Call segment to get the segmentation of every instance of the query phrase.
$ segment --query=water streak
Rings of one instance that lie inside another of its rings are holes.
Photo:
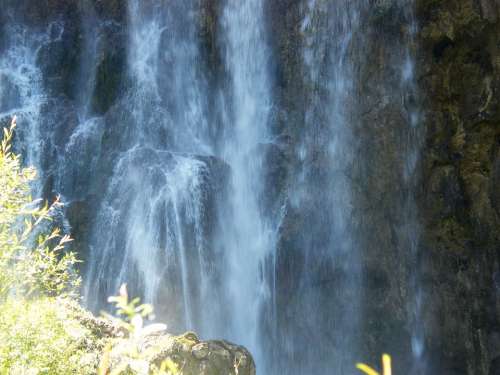
[[[404,145],[405,149],[405,163],[403,172],[404,180],[407,191],[403,207],[404,213],[404,236],[410,253],[409,278],[409,284],[411,291],[411,299],[408,303],[408,308],[411,339],[411,346],[413,357],[413,366],[411,370],[411,374],[426,374],[428,370],[425,355],[425,328],[422,314],[425,294],[421,284],[419,268],[420,241],[421,233],[416,195],[418,191],[419,178],[418,165],[423,138],[422,115],[416,78],[416,68],[415,64],[416,54],[416,37],[418,30],[418,25],[415,14],[415,2],[411,0],[406,2],[404,15],[407,26],[406,35],[403,46],[405,59],[402,65],[401,83],[404,105],[407,115],[407,122],[406,137]]]
[[[188,1],[165,7],[161,1],[145,2],[130,0],[128,4],[129,32],[127,73],[130,78],[131,86],[114,109],[126,128],[126,136],[119,134],[119,152],[111,162],[115,165],[95,223],[91,243],[91,256],[86,290],[88,303],[95,307],[103,305],[103,299],[114,292],[122,282],[129,282],[134,292],[144,297],[145,301],[157,304],[177,330],[195,328],[194,304],[206,271],[204,258],[209,255],[205,245],[207,239],[206,224],[207,197],[211,183],[210,159],[199,156],[211,151],[205,104],[204,80],[197,65],[199,51],[197,38],[198,10],[196,1]],[[93,295],[98,290],[98,299]]]
[[[239,1],[231,0],[226,2],[222,17],[221,35],[225,44],[225,61],[228,71],[229,89],[224,94],[225,141],[222,147],[222,155],[231,168],[232,174],[229,202],[225,209],[227,222],[223,231],[226,266],[224,282],[230,307],[230,327],[227,336],[246,345],[254,354],[258,362],[263,364],[260,325],[262,308],[270,302],[272,284],[263,271],[264,263],[275,247],[276,220],[266,215],[266,207],[262,206],[264,179],[264,161],[270,137],[270,114],[272,107],[269,66],[270,53],[264,27],[264,2],[260,0]]]
[[[296,240],[302,250],[305,265],[294,297],[302,301],[292,308],[296,317],[288,332],[281,332],[287,355],[292,366],[286,369],[290,373],[351,373],[359,345],[360,306],[362,295],[360,251],[355,233],[355,224],[352,179],[351,173],[355,160],[356,143],[353,133],[357,118],[357,80],[356,71],[360,18],[365,2],[342,1],[331,3],[311,0],[305,4],[301,29],[304,36],[302,54],[305,73],[304,84],[309,94],[306,99],[305,125],[296,154],[298,167],[290,199],[291,209],[307,217],[308,230],[302,232]],[[316,343],[315,347],[305,348],[300,344],[305,340]],[[284,328],[290,325],[286,322],[282,322]]]

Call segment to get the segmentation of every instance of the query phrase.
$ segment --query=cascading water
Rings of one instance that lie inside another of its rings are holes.
[[[59,30],[60,25],[52,24],[45,30],[39,33],[32,33],[18,25],[7,24],[5,32],[7,50],[0,56],[0,116],[3,118],[14,115],[18,116],[18,121],[22,143],[20,147],[27,164],[35,166],[39,171],[43,172],[41,161],[43,142],[41,135],[40,122],[42,107],[46,101],[42,72],[37,65],[37,54],[40,48],[51,40],[52,29],[56,32],[55,39],[61,36]],[[37,194],[40,190],[40,186],[36,187]]]
[[[421,234],[418,217],[418,209],[415,198],[418,190],[419,177],[418,172],[419,155],[422,142],[422,117],[415,74],[415,40],[418,27],[415,15],[415,5],[413,0],[406,2],[404,16],[408,26],[404,43],[405,56],[401,76],[401,88],[404,100],[404,106],[407,113],[407,124],[406,139],[404,143],[406,160],[403,173],[404,181],[407,191],[403,208],[405,214],[404,223],[404,233],[405,241],[410,253],[409,278],[409,284],[411,289],[412,299],[408,304],[411,339],[411,346],[413,357],[411,374],[426,374],[428,370],[425,355],[425,329],[422,314],[425,294],[421,284],[419,269],[420,238]]]
[[[281,323],[281,338],[289,364],[285,364],[287,373],[330,373],[344,374],[353,372],[352,365],[358,351],[357,335],[359,330],[361,291],[360,259],[354,231],[356,219],[353,215],[353,199],[350,172],[355,162],[356,143],[353,134],[356,118],[356,85],[354,53],[363,2],[342,1],[331,3],[313,0],[306,3],[301,29],[304,36],[303,43],[304,85],[309,88],[310,95],[306,100],[305,125],[297,150],[298,170],[289,198],[289,209],[307,217],[307,230],[299,234],[297,239],[304,263],[294,296],[299,301],[293,309],[295,317],[292,325],[284,319]],[[302,344],[304,340],[315,342],[314,346],[305,349]],[[331,284],[331,289],[321,286]]]
[[[213,161],[205,155],[211,148],[207,133],[203,78],[196,64],[199,54],[196,38],[197,12],[196,1],[186,1],[166,8],[160,0],[145,4],[139,1],[132,0],[128,2],[129,32],[127,73],[131,84],[115,109],[126,130],[126,136],[121,138],[116,155],[110,162],[114,165],[109,184],[100,207],[91,242],[91,255],[86,287],[88,303],[95,308],[102,306],[105,297],[118,289],[120,283],[128,282],[134,293],[142,295],[147,302],[155,303],[178,329],[192,329],[196,327],[194,314],[196,294],[203,300],[203,291],[209,281],[205,279],[206,264],[209,254],[206,243],[208,237],[206,219],[207,201],[215,167],[209,168]],[[99,299],[94,297],[95,289],[99,291]],[[166,305],[161,301],[176,301]]]
[[[224,118],[226,119],[224,140],[221,153],[231,168],[230,197],[225,208],[227,223],[223,224],[224,229],[221,233],[226,260],[225,276],[223,282],[225,286],[227,302],[231,306],[228,335],[231,339],[244,344],[253,352],[258,362],[262,363],[260,320],[263,306],[269,303],[271,282],[263,271],[264,264],[275,247],[276,224],[271,217],[266,216],[266,207],[262,206],[264,170],[264,159],[267,145],[270,140],[270,112],[272,107],[269,68],[270,53],[266,41],[264,26],[264,4],[263,0],[237,1],[231,0],[226,2],[222,17],[221,33],[225,46],[225,61],[228,72],[228,90],[224,94],[223,107],[226,111]]]
[[[364,47],[371,1],[304,1],[300,3],[299,59],[303,110],[298,139],[280,144],[276,132],[279,107],[273,65],[276,52],[268,31],[266,12],[270,0],[225,0],[214,7],[218,21],[212,29],[217,66],[207,66],[200,23],[206,22],[205,1],[127,0],[125,26],[99,18],[97,10],[84,8],[77,33],[61,20],[33,29],[8,25],[0,65],[0,119],[15,113],[19,116],[20,146],[26,162],[38,168],[43,178],[36,194],[60,193],[68,205],[68,215],[75,228],[79,217],[86,217],[81,247],[87,249],[84,292],[86,304],[95,311],[105,308],[107,296],[115,294],[120,284],[127,281],[131,292],[154,304],[158,315],[175,331],[194,329],[204,337],[225,337],[248,347],[256,358],[259,374],[350,374],[362,350],[364,288],[363,253],[361,242],[356,198],[360,195],[352,170],[358,169],[361,96],[358,73],[365,62]],[[418,255],[419,234],[415,198],[419,137],[412,39],[398,49],[407,51],[405,62],[393,61],[394,65],[401,65],[400,108],[409,117],[405,155],[405,198],[402,236],[414,262]],[[66,38],[77,39],[82,52],[65,64],[78,66],[70,74],[77,87],[63,86],[47,60],[48,50],[64,51]],[[409,276],[413,294],[408,305],[415,363],[422,362],[421,290],[417,273]],[[270,205],[268,187],[278,183],[269,177],[271,154],[282,152],[286,148],[286,185]],[[111,63],[104,59],[112,38],[124,41]],[[414,17],[409,12],[405,21],[411,25],[408,39],[414,38]],[[124,59],[111,69],[119,78],[110,75],[109,65]]]

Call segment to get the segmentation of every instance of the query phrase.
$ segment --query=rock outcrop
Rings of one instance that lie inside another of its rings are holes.
[[[222,340],[218,341],[201,341],[192,331],[179,336],[164,334],[151,334],[128,340],[123,340],[114,347],[110,354],[111,368],[121,366],[126,363],[139,374],[147,375],[149,364],[156,364],[159,369],[163,361],[170,360],[183,375],[218,375],[222,374],[233,375],[255,375],[255,365],[249,352],[244,348]],[[139,348],[139,355],[142,359],[124,358],[123,353],[129,351],[132,346]]]
[[[85,339],[85,347],[91,349],[84,360],[97,366],[105,367],[111,371],[119,368],[124,372],[131,370],[136,374],[149,375],[153,365],[160,369],[163,362],[168,361],[173,364],[182,375],[256,375],[255,364],[251,355],[245,348],[223,340],[200,340],[194,332],[188,332],[181,335],[172,335],[165,332],[163,325],[156,324],[160,329],[148,329],[148,325],[137,334],[133,335],[114,321],[104,318],[97,318],[87,311],[83,309],[74,301],[60,300],[60,317],[66,320],[76,322],[85,328],[85,332],[90,332]]]

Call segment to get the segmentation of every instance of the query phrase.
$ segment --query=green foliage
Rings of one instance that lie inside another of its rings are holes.
[[[19,157],[10,150],[16,121],[14,117],[10,129],[4,129],[4,135],[0,145],[0,237],[0,375],[7,374],[96,374],[109,375],[140,373],[159,375],[169,375],[178,374],[177,366],[170,359],[159,363],[150,363],[148,359],[149,352],[138,347],[140,339],[148,334],[165,330],[165,326],[158,324],[144,326],[144,319],[152,316],[152,306],[139,304],[139,299],[129,300],[125,285],[121,288],[119,296],[109,298],[111,302],[116,304],[118,317],[107,316],[115,328],[123,334],[116,336],[96,335],[99,325],[94,317],[84,317],[83,310],[74,307],[80,279],[75,270],[76,259],[74,253],[67,251],[66,244],[72,240],[53,225],[52,218],[62,204],[57,200],[49,206],[32,200],[29,189],[36,177],[35,169],[22,167]],[[110,361],[111,354],[116,354],[118,359],[114,362]]]
[[[391,358],[388,354],[383,354],[382,359],[382,373],[381,375],[392,375],[392,371]],[[374,369],[371,367],[363,363],[358,363],[356,366],[358,369],[368,375],[380,375],[379,372]]]
[[[115,326],[122,330],[125,337],[117,338],[107,346],[102,357],[98,373],[100,375],[150,374],[155,375],[175,375],[180,374],[178,367],[171,359],[167,359],[158,364],[150,360],[153,356],[155,348],[144,348],[141,339],[151,333],[164,331],[167,327],[162,324],[156,324],[144,325],[144,318],[152,318],[153,309],[151,305],[144,304],[140,305],[138,297],[130,301],[125,283],[121,286],[119,295],[108,298],[108,301],[115,304],[118,317],[114,317],[108,314],[104,314],[106,318],[114,322]],[[113,362],[111,357],[120,359],[117,361]]]
[[[15,117],[9,130],[4,128],[4,136],[0,146],[0,214],[0,302],[9,296],[27,297],[37,295],[57,296],[64,295],[75,295],[80,282],[78,275],[73,271],[76,260],[74,253],[65,251],[66,244],[71,241],[68,236],[62,235],[58,228],[49,229],[54,211],[60,207],[61,203],[57,200],[51,206],[41,205],[39,201],[33,201],[30,194],[30,185],[37,175],[33,168],[23,168],[18,156],[11,151],[11,145],[15,123]]]
[[[138,334],[140,335],[144,327],[144,318],[153,318],[153,307],[148,304],[139,304],[141,299],[135,298],[129,302],[129,299],[127,289],[125,283],[120,287],[120,292],[118,296],[113,296],[108,298],[108,302],[116,304],[116,313],[119,318],[118,319],[108,314],[103,314],[109,319],[115,322],[116,325],[123,328],[131,335]]]
[[[52,219],[54,212],[62,206],[57,199],[51,206],[32,200],[30,193],[30,186],[37,177],[34,168],[23,168],[18,156],[12,152],[11,146],[15,125],[15,117],[9,129],[4,129],[3,138],[0,144],[0,343],[0,374],[94,374],[98,361],[95,347],[96,340],[92,338],[91,333],[71,315],[64,302],[76,295],[80,280],[74,268],[76,261],[75,255],[71,252],[66,251],[66,244],[72,240],[53,225]]]
[[[0,305],[0,374],[83,374],[94,374],[97,363],[98,351],[90,331],[73,318],[60,300],[54,298],[44,297],[32,301],[21,299],[17,300],[9,299]]]

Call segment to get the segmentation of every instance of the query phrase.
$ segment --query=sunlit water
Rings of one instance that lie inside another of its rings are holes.
[[[272,210],[266,204],[267,154],[277,146],[275,130],[276,111],[272,45],[267,23],[268,0],[222,1],[216,31],[222,66],[221,81],[215,87],[209,83],[210,69],[204,66],[200,26],[203,15],[200,1],[127,0],[126,60],[118,99],[105,115],[97,113],[93,108],[98,63],[104,47],[104,34],[115,25],[99,19],[91,8],[82,16],[82,41],[76,76],[78,90],[70,102],[45,83],[43,49],[62,41],[66,26],[62,20],[34,30],[10,20],[0,60],[0,118],[19,115],[19,143],[25,162],[38,168],[43,181],[36,188],[37,195],[59,193],[68,206],[86,201],[92,210],[88,220],[83,291],[85,304],[96,312],[107,306],[106,297],[116,293],[121,283],[128,283],[130,291],[156,306],[158,316],[169,324],[171,331],[194,329],[205,337],[222,337],[247,346],[254,355],[260,374],[351,373],[359,351],[363,295],[363,278],[356,227],[354,192],[349,172],[356,162],[357,74],[364,31],[361,27],[369,2],[307,0],[301,3],[299,58],[303,73],[305,111],[301,139],[291,150],[293,166],[285,197]],[[414,195],[420,138],[413,49],[399,45],[408,52],[401,63],[401,91],[409,108],[406,164],[404,174],[409,193],[405,205],[406,220],[403,230],[413,261],[417,258],[419,235]],[[305,271],[296,276],[294,300],[284,302],[292,309],[285,312],[279,295],[290,287],[279,283],[284,270],[278,267],[278,244],[282,221],[295,209],[303,212],[307,222],[296,239]],[[408,310],[415,362],[421,364],[425,346],[420,315],[423,295],[417,273],[409,275],[412,295]],[[411,11],[406,15],[411,28],[407,45],[413,45],[415,19]]]

